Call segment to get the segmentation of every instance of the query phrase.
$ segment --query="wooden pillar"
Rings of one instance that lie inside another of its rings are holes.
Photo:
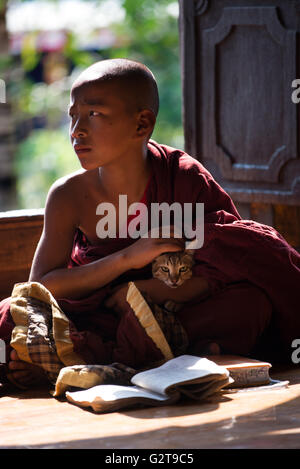
[[[180,20],[181,60],[183,91],[183,116],[186,150],[206,167],[232,198],[244,219],[252,219],[264,224],[274,226],[295,248],[300,248],[300,105],[292,101],[293,81],[300,78],[300,0],[180,0]]]

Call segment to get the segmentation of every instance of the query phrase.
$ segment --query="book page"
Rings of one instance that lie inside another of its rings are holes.
[[[159,394],[164,394],[170,386],[187,383],[196,379],[199,384],[203,379],[208,380],[210,375],[212,381],[217,381],[224,378],[229,380],[229,372],[224,368],[205,358],[201,358],[189,355],[183,355],[168,361],[164,364],[156,368],[136,374],[131,380],[133,384],[158,393]]]
[[[130,397],[139,397],[141,396],[159,400],[166,400],[169,398],[165,395],[161,395],[135,386],[108,385],[103,384],[104,385],[98,385],[82,391],[68,392],[68,395],[72,395],[76,394],[78,398],[82,398],[84,399],[88,397],[89,400],[100,399],[104,401],[113,401]]]
[[[66,392],[66,396],[69,402],[85,407],[91,406],[95,411],[101,412],[120,408],[138,404],[151,405],[159,405],[159,403],[169,403],[174,402],[179,398],[179,394],[175,393],[170,397],[166,395],[162,395],[133,386],[105,385],[99,385],[85,390],[72,392],[68,391]]]
[[[188,385],[176,386],[176,390],[178,390],[181,394],[186,396],[192,399],[198,400],[202,400],[211,395],[220,391],[226,387],[228,383],[228,378],[223,378],[225,379],[220,379],[216,381],[211,380],[206,382],[202,382],[197,385]]]

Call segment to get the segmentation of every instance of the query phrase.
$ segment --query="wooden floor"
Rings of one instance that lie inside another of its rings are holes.
[[[172,406],[124,411],[107,414],[95,414],[90,411],[79,408],[67,402],[54,399],[47,390],[38,390],[13,393],[0,397],[0,448],[56,448],[60,449],[99,448],[108,450],[119,449],[186,449],[211,448],[300,448],[300,368],[273,373],[272,377],[284,380],[290,380],[290,385],[286,388],[275,390],[249,390],[236,393],[229,393],[202,403],[186,402]]]

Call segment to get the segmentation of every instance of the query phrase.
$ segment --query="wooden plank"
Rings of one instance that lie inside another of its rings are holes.
[[[39,220],[43,220],[44,216],[44,209],[42,208],[40,209],[31,209],[15,210],[0,212],[0,225],[3,224],[7,224],[8,222],[15,223],[21,221],[28,221],[33,222]]]
[[[242,203],[237,202],[235,205],[239,213],[243,220],[250,220],[251,218],[251,204],[249,203]]]
[[[274,206],[274,223],[275,227],[285,238],[292,246],[296,248],[300,248],[300,206],[294,206],[278,205],[278,204]]]
[[[5,298],[9,297],[15,284],[28,281],[30,271],[30,267],[24,269],[15,269],[4,271],[0,271],[0,301]]]
[[[290,387],[277,390],[250,390],[213,397],[202,402],[184,401],[172,406],[125,410],[106,414],[98,414],[82,409],[62,400],[53,399],[47,390],[19,391],[0,398],[0,448],[31,448],[60,449],[101,448],[106,450],[105,454],[111,454],[117,449],[132,449],[155,448],[158,454],[160,449],[235,448],[299,448],[300,415],[299,410],[300,382],[300,369],[272,375],[276,378],[290,381]]]
[[[236,202],[300,205],[300,174],[299,119],[300,107],[291,101],[292,85],[299,68],[299,18],[300,0],[287,1],[283,0],[180,0],[180,17],[179,15],[183,93],[183,122],[185,138],[185,148],[203,164]]]
[[[24,223],[19,223],[11,227],[6,228],[0,227],[0,271],[12,270],[12,268],[23,269],[30,267],[35,249],[39,240],[41,234],[42,228],[41,224],[35,226],[27,225]]]
[[[0,213],[0,298],[2,299],[10,295],[13,285],[18,282],[27,281],[34,253],[42,232],[44,215],[42,210],[21,210],[19,211],[4,212]]]
[[[270,226],[274,226],[273,206],[271,204],[257,203],[252,203],[251,206],[251,218],[256,221],[263,224]]]

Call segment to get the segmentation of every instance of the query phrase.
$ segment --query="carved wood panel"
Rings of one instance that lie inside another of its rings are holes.
[[[204,0],[200,1],[180,0],[180,26],[183,93],[183,117],[185,133],[186,150],[202,162],[238,204],[255,203],[300,205],[299,105],[292,103],[292,81],[300,76],[299,38],[300,26],[300,0],[285,1],[281,0]]]

